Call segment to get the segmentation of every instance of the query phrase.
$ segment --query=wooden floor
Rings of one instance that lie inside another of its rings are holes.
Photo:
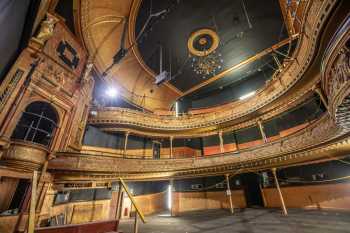
[[[146,218],[148,222],[145,224],[140,223],[139,229],[139,233],[221,233],[287,233],[332,233],[345,232],[350,233],[350,213],[330,211],[308,210],[289,209],[289,215],[285,217],[281,215],[281,211],[276,209],[253,209],[249,208],[236,212],[233,216],[224,210],[213,210],[188,213],[180,217],[172,217],[156,215],[150,216]],[[133,220],[123,220],[120,224],[120,231],[127,233],[133,233]]]

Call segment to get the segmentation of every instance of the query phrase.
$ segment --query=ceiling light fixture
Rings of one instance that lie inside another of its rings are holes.
[[[192,59],[192,67],[195,73],[198,75],[202,76],[202,78],[207,78],[208,76],[212,76],[217,74],[222,68],[223,62],[222,56],[220,53],[216,53],[216,51],[215,51],[205,56],[193,56]]]
[[[250,92],[246,94],[241,96],[239,99],[242,100],[246,99],[254,95],[255,95],[256,91],[251,91],[253,92]]]
[[[213,29],[205,28],[200,30],[193,32],[188,40],[188,45],[189,55],[191,59],[191,66],[195,74],[196,74],[204,78],[215,75],[222,69],[224,60],[220,52],[217,51],[219,44],[220,40],[218,35]]]
[[[113,98],[117,96],[118,94],[118,93],[117,89],[113,87],[109,87],[109,89],[108,87],[105,93],[109,98]]]

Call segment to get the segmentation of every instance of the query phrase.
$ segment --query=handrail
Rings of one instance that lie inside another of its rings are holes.
[[[140,209],[137,205],[135,200],[128,188],[123,179],[121,178],[119,178],[120,182],[121,183],[129,198],[134,206],[137,213],[140,217],[143,223],[146,223],[145,217],[144,216]]]

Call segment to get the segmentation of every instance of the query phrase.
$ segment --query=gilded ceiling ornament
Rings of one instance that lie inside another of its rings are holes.
[[[216,32],[211,29],[201,29],[193,33],[192,33],[188,41],[188,48],[190,53],[193,71],[198,75],[204,78],[217,74],[217,72],[221,70],[223,62],[221,54],[216,51],[219,45],[219,38]]]
[[[220,40],[218,35],[215,31],[211,29],[205,28],[206,29],[201,29],[192,33],[187,43],[190,54],[200,57],[203,56],[207,56],[213,52],[218,48]]]

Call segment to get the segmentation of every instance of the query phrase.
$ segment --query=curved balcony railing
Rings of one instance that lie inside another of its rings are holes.
[[[69,152],[56,153],[56,157],[49,162],[49,168],[55,175],[57,181],[103,179],[114,180],[119,177],[138,180],[145,179],[154,179],[216,175],[221,174],[263,170],[268,168],[285,166],[307,162],[329,159],[340,156],[347,156],[350,152],[350,140],[349,135],[350,127],[350,79],[349,18],[347,18],[331,41],[322,62],[322,86],[328,100],[327,104],[328,112],[307,127],[289,136],[268,143],[234,152],[205,157],[196,157],[176,159],[162,159],[158,160],[150,159],[121,158],[112,154],[89,154]],[[175,121],[178,125],[186,116],[174,119],[168,116],[162,117],[145,113],[141,113],[130,110],[126,111],[119,109],[118,114],[106,120],[111,121],[123,114],[127,115],[124,120],[139,122],[150,125],[163,124],[167,121]],[[315,8],[314,11],[310,10],[309,14],[313,14],[313,18],[327,18]],[[334,1],[322,1],[318,3],[329,8]],[[185,119],[195,125],[195,120],[202,116],[195,115],[193,119]],[[320,27],[312,28],[316,35]],[[308,47],[302,51],[307,54]],[[159,123],[153,119],[159,119]]]
[[[332,149],[338,152],[337,156],[350,152],[349,140],[342,137],[345,132],[337,127],[330,116],[327,114],[320,119],[316,121],[308,127],[294,134],[275,141],[237,152],[221,154],[217,156],[175,159],[163,159],[159,160],[147,159],[127,159],[118,157],[111,155],[93,155],[67,152],[57,153],[56,158],[50,161],[48,168],[57,173],[63,172],[61,179],[67,179],[67,172],[75,175],[79,174],[80,179],[83,179],[90,175],[109,177],[111,178],[121,176],[125,178],[136,179],[157,178],[173,176],[193,176],[203,174],[217,173],[224,172],[228,170],[246,170],[278,165],[300,162],[323,158],[332,155]]]
[[[299,37],[299,41],[292,60],[286,66],[272,81],[267,84],[264,90],[262,90],[254,96],[246,100],[234,102],[226,105],[219,111],[190,115],[190,114],[177,117],[173,116],[163,116],[151,113],[147,113],[119,108],[111,108],[97,109],[97,114],[89,118],[90,124],[116,124],[127,125],[160,130],[182,130],[208,127],[238,119],[258,110],[275,100],[288,91],[295,83],[301,79],[304,73],[309,66],[316,49],[316,42],[325,21],[336,1],[327,0],[325,1],[309,1],[306,7],[307,9],[303,18],[303,32]],[[285,100],[281,105],[287,105],[299,98],[306,93],[310,91],[319,80],[315,78],[311,83],[305,85],[293,94],[289,100]]]
[[[322,87],[328,98],[328,109],[331,115],[333,115],[338,125],[342,126],[345,129],[350,129],[350,54],[350,16],[348,16],[333,37],[327,49],[322,62]]]

